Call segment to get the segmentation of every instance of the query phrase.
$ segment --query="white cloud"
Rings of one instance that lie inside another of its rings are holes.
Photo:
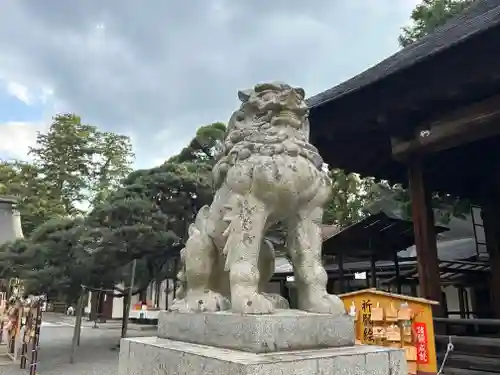
[[[16,159],[25,160],[29,159],[28,153],[30,145],[32,148],[36,143],[36,137],[37,131],[43,131],[47,129],[47,123],[9,122],[4,124],[0,124],[0,155],[5,156],[11,159]]]
[[[31,98],[29,94],[28,89],[27,87],[17,82],[11,81],[7,83],[7,93],[12,96],[23,102],[27,105],[31,105]]]
[[[226,121],[238,103],[236,91],[266,80],[280,80],[302,86],[312,95],[360,72],[398,49],[397,38],[401,26],[407,23],[416,0],[356,0],[342,1],[318,0],[312,3],[297,0],[253,1],[218,0],[204,1],[149,0],[148,6],[133,0],[90,0],[75,2],[64,0],[31,1],[5,0],[0,17],[0,77],[13,82],[20,82],[28,90],[16,90],[18,97],[56,103],[56,109],[77,112],[85,121],[111,131],[136,133],[135,149],[139,166],[145,166],[183,148],[179,140],[190,140],[198,126],[217,121]],[[50,95],[42,93],[46,87]]]
[[[42,87],[40,96],[40,100],[42,104],[48,104],[49,101],[52,100],[54,93],[53,89],[49,87]]]

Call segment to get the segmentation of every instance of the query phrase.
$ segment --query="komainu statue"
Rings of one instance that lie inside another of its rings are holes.
[[[311,312],[338,314],[345,313],[344,305],[337,296],[328,294],[326,290],[327,276],[322,264],[321,253],[322,240],[320,226],[323,212],[322,207],[329,198],[331,181],[323,168],[323,161],[315,147],[308,143],[309,133],[308,111],[304,90],[281,83],[257,84],[253,89],[238,92],[242,105],[230,118],[223,150],[213,170],[216,191],[212,204],[201,209],[189,230],[189,238],[181,254],[182,269],[178,276],[180,283],[176,300],[172,306],[172,311],[212,311],[227,310],[247,314],[268,314],[279,308],[289,307],[281,296],[263,293],[274,271],[274,248],[265,237],[266,232],[279,223],[285,228],[287,250],[293,265],[298,297],[299,309]]]

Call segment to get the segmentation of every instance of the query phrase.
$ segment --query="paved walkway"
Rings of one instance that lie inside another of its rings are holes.
[[[63,314],[49,313],[44,313],[43,318],[42,327],[74,327],[76,318],[72,316],[67,316]],[[122,324],[121,320],[111,320],[104,323],[97,323],[97,328],[102,329],[121,329]],[[156,330],[156,326],[150,325],[141,324],[137,324],[130,322],[128,326],[129,330],[134,331],[152,331]],[[82,321],[82,328],[95,328],[95,325],[93,321],[88,321],[85,317]]]
[[[68,363],[71,351],[71,341],[73,333],[72,322],[68,320],[48,316],[42,325],[39,361],[36,375],[117,375],[118,361],[118,352],[115,348],[120,341],[120,329],[91,329],[92,322],[82,330],[81,344],[77,351],[74,364]],[[18,364],[0,366],[0,375],[29,375],[28,369],[20,370]],[[129,330],[130,336],[154,336],[154,331]],[[118,328],[122,325],[118,324]]]

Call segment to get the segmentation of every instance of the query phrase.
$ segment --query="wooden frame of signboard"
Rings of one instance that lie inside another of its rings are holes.
[[[389,293],[371,288],[339,295],[350,315],[355,316],[356,340],[358,344],[371,345],[379,345],[404,349],[407,361],[409,374],[437,374],[437,364],[432,313],[432,308],[437,302],[421,298]]]

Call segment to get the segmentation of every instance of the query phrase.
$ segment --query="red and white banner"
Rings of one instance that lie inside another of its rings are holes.
[[[429,364],[429,356],[428,341],[427,328],[425,323],[419,322],[414,322],[414,328],[416,336],[417,361],[417,363],[422,364]]]

